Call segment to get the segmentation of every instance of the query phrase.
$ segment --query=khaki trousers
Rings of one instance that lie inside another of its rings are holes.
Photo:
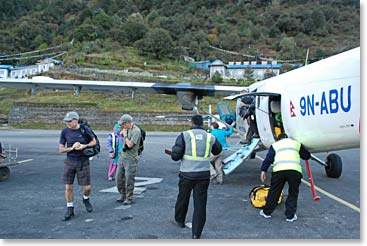
[[[116,176],[116,185],[118,190],[121,195],[121,197],[125,197],[127,201],[128,200],[132,200],[133,198],[134,186],[138,160],[127,159],[123,158],[119,158],[118,166]]]
[[[217,182],[223,182],[223,178],[222,163],[222,154],[223,152],[219,153],[221,154],[215,156],[211,154],[210,159],[211,164],[210,167],[210,176],[211,180],[213,180]]]

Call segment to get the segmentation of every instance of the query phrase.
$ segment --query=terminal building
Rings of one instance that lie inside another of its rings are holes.
[[[53,60],[48,58],[40,61],[34,65],[22,66],[4,65],[0,65],[0,78],[26,78],[31,75],[41,74],[41,73],[49,71],[51,68],[55,66],[55,64],[60,64],[60,61],[53,59]]]
[[[229,62],[228,64],[223,63],[222,61],[217,59],[209,65],[208,64],[210,77],[211,79],[215,73],[219,73],[223,79],[233,79],[237,80],[244,79],[249,79],[262,80],[266,78],[275,76],[279,75],[282,64],[279,64],[275,61],[270,62],[264,61],[258,63],[255,61],[233,62]]]

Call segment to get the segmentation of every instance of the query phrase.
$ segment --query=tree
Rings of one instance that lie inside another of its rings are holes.
[[[143,38],[148,30],[148,29],[143,23],[131,21],[130,20],[126,22],[125,22],[121,28],[122,28],[124,34],[124,39],[128,40],[128,44],[133,44],[134,42]]]
[[[172,50],[174,46],[174,43],[170,35],[167,30],[160,28],[155,28],[147,33],[146,37],[142,40],[136,43],[136,44],[139,48],[143,49],[143,51],[151,53],[158,59],[160,59],[172,53]]]
[[[232,32],[228,34],[221,34],[219,37],[221,45],[222,48],[233,51],[237,51],[240,49],[241,45],[240,37],[239,36],[237,32]]]
[[[279,47],[280,45],[280,50],[283,56],[287,59],[294,59],[295,57],[296,47],[297,49],[295,41],[293,37],[285,37],[287,36],[283,37],[281,41],[280,42]]]
[[[219,84],[223,82],[223,79],[221,75],[217,70],[213,75],[211,80],[213,80],[211,81],[217,84]]]

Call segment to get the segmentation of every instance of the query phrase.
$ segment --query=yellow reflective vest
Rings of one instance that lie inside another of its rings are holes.
[[[274,162],[272,165],[272,172],[275,172],[285,170],[295,170],[301,173],[302,173],[301,159],[300,156],[299,152],[300,150],[301,144],[294,140],[287,138],[285,138],[273,144],[272,146],[275,152]]]
[[[193,172],[210,171],[210,153],[211,149],[215,142],[215,137],[209,133],[204,130],[200,129],[194,129],[183,132],[183,135],[185,143],[185,152],[181,161],[180,172]]]

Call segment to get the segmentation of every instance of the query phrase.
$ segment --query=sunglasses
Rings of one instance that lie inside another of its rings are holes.
[[[74,120],[76,119],[72,119],[72,120],[65,121],[63,122],[69,123],[73,121]]]

